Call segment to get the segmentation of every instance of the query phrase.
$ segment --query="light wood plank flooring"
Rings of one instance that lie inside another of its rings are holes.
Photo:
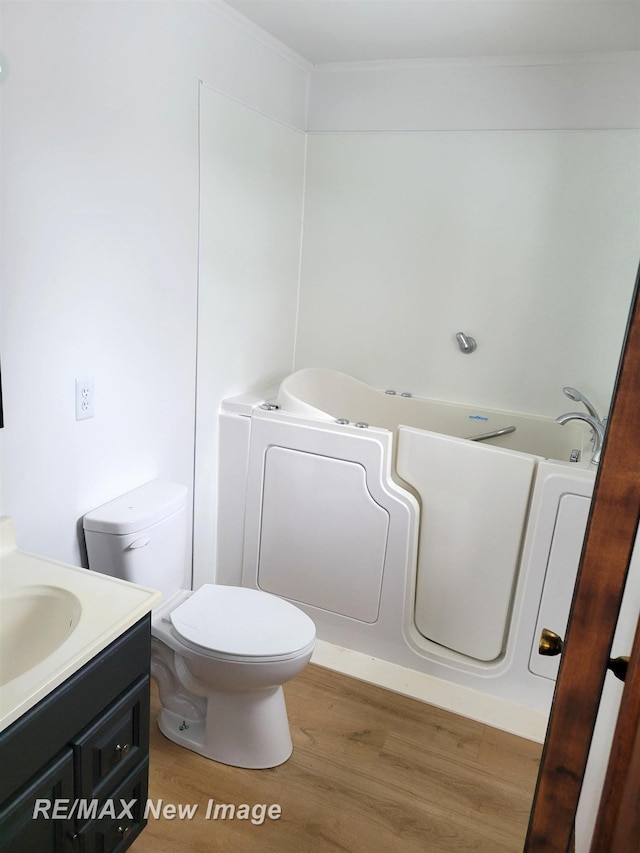
[[[288,762],[271,770],[245,770],[217,764],[167,741],[154,723],[160,706],[154,687],[152,693],[151,764],[149,798],[175,804],[199,804],[193,820],[150,818],[148,826],[130,848],[136,853],[202,853],[213,851],[295,853],[302,851],[348,851],[354,853],[453,851],[513,852],[522,850],[541,750],[539,745],[317,666],[309,666],[285,687],[294,751]],[[226,804],[280,804],[282,812],[280,819],[244,819],[205,819],[209,799]]]

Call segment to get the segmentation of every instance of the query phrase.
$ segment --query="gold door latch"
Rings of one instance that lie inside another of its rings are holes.
[[[560,636],[547,628],[543,628],[539,639],[538,654],[545,656],[555,656],[562,653],[564,643]],[[620,680],[625,682],[628,666],[629,656],[620,656],[614,659],[610,658],[606,667]]]

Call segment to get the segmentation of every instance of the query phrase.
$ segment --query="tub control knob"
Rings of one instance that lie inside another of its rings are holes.
[[[364,429],[369,427],[369,424],[365,422],[356,422],[355,425],[355,427],[359,428]]]
[[[350,421],[348,419],[344,418],[339,418],[334,421],[338,424],[342,425],[346,425],[350,423]]]

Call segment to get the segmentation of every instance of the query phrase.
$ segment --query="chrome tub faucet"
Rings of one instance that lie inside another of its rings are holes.
[[[571,386],[563,387],[563,393],[575,402],[581,402],[587,410],[588,414],[580,412],[571,412],[562,415],[555,419],[559,424],[563,425],[572,420],[580,420],[588,424],[594,433],[592,439],[594,448],[591,463],[596,465],[600,462],[601,453],[605,438],[607,419],[601,419],[597,411],[591,402],[579,391]]]

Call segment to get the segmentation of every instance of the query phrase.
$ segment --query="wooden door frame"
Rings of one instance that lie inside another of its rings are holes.
[[[566,853],[570,848],[578,802],[631,557],[635,543],[640,513],[640,341],[639,270],[616,384],[603,455],[599,466],[565,641],[524,850],[528,853]]]
[[[640,837],[640,812],[638,808],[638,794],[640,787],[640,623],[639,618],[632,650],[612,747],[591,846],[591,851],[599,851],[627,853],[637,848]]]

